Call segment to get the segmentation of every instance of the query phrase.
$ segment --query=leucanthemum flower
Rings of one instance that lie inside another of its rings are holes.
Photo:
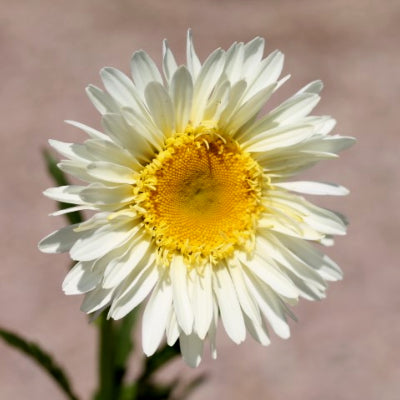
[[[299,297],[314,300],[324,298],[327,282],[342,278],[340,268],[312,244],[331,244],[333,235],[345,234],[345,222],[340,215],[314,205],[296,193],[320,195],[345,195],[348,190],[338,185],[287,180],[320,160],[336,158],[338,152],[352,144],[353,138],[328,135],[336,123],[331,117],[309,115],[320,99],[321,81],[313,81],[276,108],[260,117],[260,112],[269,98],[289,77],[279,78],[283,64],[283,53],[275,51],[263,59],[264,40],[258,37],[247,43],[235,43],[226,51],[217,48],[202,65],[195,52],[189,30],[187,40],[187,64],[179,66],[165,40],[163,47],[163,77],[149,56],[143,51],[134,52],[131,63],[133,81],[115,68],[102,68],[101,75],[106,91],[91,85],[87,88],[88,97],[101,114],[104,133],[77,122],[67,121],[90,136],[82,145],[51,140],[50,145],[66,158],[58,168],[89,184],[50,188],[43,193],[52,199],[77,205],[53,215],[80,210],[91,210],[95,212],[87,221],[60,229],[42,240],[39,248],[46,253],[68,252],[77,263],[64,279],[63,288],[66,294],[86,294],[81,309],[87,313],[97,313],[109,307],[108,317],[121,319],[149,297],[144,309],[142,324],[143,351],[149,356],[154,353],[165,336],[169,346],[179,340],[183,357],[190,366],[197,366],[201,360],[205,338],[210,340],[212,357],[216,357],[215,337],[219,317],[227,334],[236,344],[244,341],[247,332],[263,345],[270,343],[267,325],[280,337],[288,338],[290,334],[286,316],[293,316],[287,305],[295,305]]]

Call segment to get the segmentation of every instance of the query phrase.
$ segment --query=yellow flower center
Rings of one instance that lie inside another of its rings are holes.
[[[145,225],[155,240],[158,250],[160,264],[168,265],[174,254],[181,254],[189,267],[203,266],[207,261],[213,264],[231,255],[238,246],[250,252],[253,246],[255,225],[261,210],[262,170],[249,154],[242,151],[237,143],[216,133],[215,128],[211,129],[207,126],[202,125],[196,129],[187,128],[186,132],[167,139],[165,147],[150,164],[143,169],[138,178],[135,190],[136,194],[137,208],[142,215]]]

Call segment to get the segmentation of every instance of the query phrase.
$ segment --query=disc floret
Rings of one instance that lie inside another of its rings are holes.
[[[153,236],[158,250],[159,264],[168,265],[172,257],[178,254],[182,255],[188,267],[201,267],[206,263],[215,264],[231,255],[237,247],[251,253],[254,246],[254,235],[257,219],[261,212],[262,170],[249,154],[243,151],[237,142],[219,132],[216,124],[208,120],[196,127],[189,125],[184,133],[178,133],[167,139],[164,148],[139,174],[135,188],[137,210],[141,214],[148,232]]]

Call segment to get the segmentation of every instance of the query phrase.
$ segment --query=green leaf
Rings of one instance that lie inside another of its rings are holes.
[[[172,399],[171,395],[176,389],[179,382],[179,378],[167,384],[161,383],[157,383],[151,380],[133,382],[135,383],[123,387],[121,391],[121,396],[119,400],[161,400]],[[175,399],[185,400],[194,389],[204,382],[206,378],[206,374],[202,374],[194,378],[183,386],[180,390],[175,392],[173,398]]]
[[[176,380],[169,384],[161,384],[153,382],[152,375],[168,362],[180,354],[179,344],[177,343],[171,347],[166,345],[152,356],[145,358],[142,372],[134,384],[135,388],[133,397],[130,398],[125,395],[124,400],[157,400],[168,399],[177,382]]]
[[[57,164],[57,160],[47,149],[43,149],[42,153],[47,167],[48,172],[58,186],[63,186],[70,185],[64,173],[58,168]],[[83,220],[82,214],[78,211],[73,212],[64,214],[70,224],[81,223]],[[74,205],[68,203],[58,202],[58,207],[60,210],[68,208]]]
[[[142,384],[134,383],[130,385],[126,386],[122,388],[119,400],[164,400],[169,399],[173,389],[176,385],[176,380],[170,384],[157,384],[149,382]]]
[[[174,358],[180,355],[180,349],[178,341],[173,347],[166,345],[152,356],[146,358],[145,361],[144,370],[140,379],[145,380],[149,378],[152,374],[165,364]]]
[[[138,384],[134,383],[133,384],[126,386],[123,387],[121,391],[120,398],[119,400],[136,400],[137,392],[137,385]]]
[[[65,373],[63,371],[61,367],[53,360],[51,356],[34,343],[26,340],[20,336],[7,330],[0,328],[0,337],[11,346],[19,350],[32,359],[50,375],[70,400],[78,400],[78,397],[73,392],[70,384]]]
[[[169,384],[160,384],[151,382],[137,383],[137,390],[135,400],[164,400],[169,399],[171,394],[173,390],[177,384],[177,380],[175,380]]]
[[[152,356],[145,359],[143,370],[136,382],[137,391],[135,393],[135,397],[129,398],[127,396],[126,400],[157,400],[168,399],[172,392],[176,387],[180,379],[177,379],[168,384],[161,384],[153,381],[153,376],[158,370],[177,356],[181,355],[178,341],[173,347],[169,346],[166,344],[157,352]],[[205,375],[200,375],[185,385],[178,397],[183,400],[185,398],[199,385],[205,381]]]

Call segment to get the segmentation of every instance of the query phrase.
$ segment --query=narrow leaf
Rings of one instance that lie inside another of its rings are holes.
[[[35,343],[28,341],[16,334],[7,330],[0,328],[0,337],[7,343],[20,351],[32,359],[50,375],[70,400],[78,400],[78,397],[74,394],[70,384],[66,375],[60,366],[54,361],[50,355],[43,350]]]
[[[138,383],[137,387],[137,391],[135,400],[161,400],[170,399],[170,396],[177,384],[176,380],[168,384],[158,384],[151,382],[146,382],[143,384]]]
[[[144,369],[141,376],[138,381],[145,381],[156,371],[175,357],[180,355],[180,350],[179,345],[177,342],[173,347],[166,345],[160,350],[156,352],[153,356],[145,358],[145,362]]]

